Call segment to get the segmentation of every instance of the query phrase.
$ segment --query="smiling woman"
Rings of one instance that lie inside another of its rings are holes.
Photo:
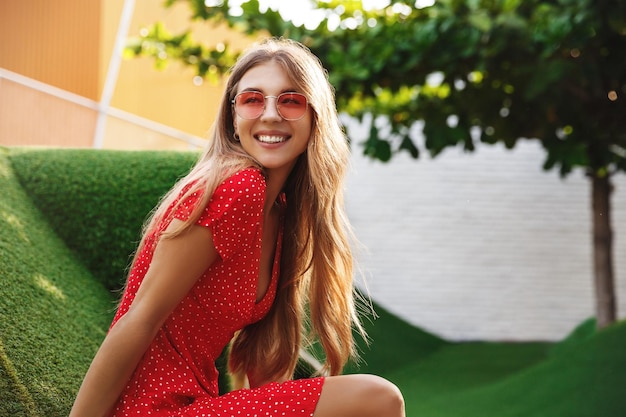
[[[311,133],[312,111],[307,105],[307,100],[304,94],[296,92],[298,88],[289,75],[290,71],[286,64],[277,60],[259,64],[248,70],[238,83],[238,93],[235,97],[233,106],[236,114],[234,121],[235,136],[245,151],[265,168],[268,176],[281,184],[285,182],[297,159],[307,148]]]
[[[95,357],[75,401],[71,416],[222,416],[243,415],[404,417],[403,398],[396,386],[373,375],[339,375],[348,359],[355,353],[352,328],[362,329],[356,313],[349,225],[344,211],[342,189],[349,156],[348,144],[339,124],[332,88],[318,59],[300,44],[286,40],[269,40],[248,50],[233,67],[207,149],[190,173],[171,189],[147,223],[129,275],[123,297],[108,334]],[[306,331],[325,351],[325,362],[319,377],[292,380]],[[237,390],[219,396],[215,360],[230,342],[229,368]]]

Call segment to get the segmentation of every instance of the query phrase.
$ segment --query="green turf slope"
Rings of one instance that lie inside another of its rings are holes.
[[[407,397],[407,416],[451,417],[626,417],[626,350],[626,322],[618,323],[596,334],[592,322],[583,324],[585,337],[577,334],[553,347],[545,344],[524,344],[462,343],[445,346],[436,353],[420,361],[408,362],[406,367],[387,375],[391,379],[397,382]]]
[[[140,235],[140,229],[146,217],[177,179],[186,173],[198,158],[198,152],[146,151],[139,152],[85,149],[64,149],[12,148],[9,156],[12,167],[23,188],[57,234],[97,279],[110,289],[117,289],[121,287],[125,278],[125,271]]]
[[[368,344],[363,340],[359,334],[355,334],[355,339],[357,343],[360,357],[358,364],[351,362],[346,368],[346,373],[353,373],[366,372],[381,375],[392,374],[395,370],[404,368],[407,364],[407,360],[423,360],[449,344],[444,340],[434,335],[413,326],[390,313],[379,305],[374,304],[375,318],[371,313],[363,316],[362,322],[368,336]]]
[[[67,415],[71,402],[94,353],[105,334],[114,306],[109,292],[83,267],[55,234],[21,188],[7,159],[7,149],[0,149],[0,251],[0,416],[41,416],[50,417]]]

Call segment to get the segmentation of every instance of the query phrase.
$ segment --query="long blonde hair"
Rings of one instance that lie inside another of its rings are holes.
[[[242,168],[250,166],[262,167],[248,155],[234,138],[233,114],[231,101],[237,92],[238,83],[246,72],[254,66],[271,61],[282,66],[298,90],[308,97],[313,116],[312,129],[307,149],[299,158],[285,185],[286,207],[279,286],[273,306],[265,318],[241,330],[231,342],[229,368],[234,381],[241,381],[246,374],[253,372],[257,379],[266,381],[293,376],[303,342],[319,341],[325,352],[323,373],[338,375],[349,358],[356,355],[352,331],[355,326],[364,335],[355,307],[350,227],[344,210],[343,183],[349,160],[349,146],[338,119],[333,89],[319,60],[304,46],[294,41],[273,38],[254,46],[241,56],[231,71],[207,148],[190,173],[176,184],[164,198],[145,227],[144,234],[154,228],[167,214],[167,208],[177,200],[196,191],[202,191],[203,199],[185,224],[168,236],[178,235],[195,222],[217,186],[226,178]]]

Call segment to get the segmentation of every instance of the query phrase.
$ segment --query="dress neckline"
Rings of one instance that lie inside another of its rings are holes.
[[[265,304],[270,297],[272,302],[275,296],[278,279],[280,272],[280,262],[282,249],[284,226],[284,196],[278,198],[282,201],[277,202],[281,207],[279,218],[279,226],[278,234],[272,267],[270,282],[267,289],[261,299],[257,301],[256,298],[256,287],[254,293],[254,305],[255,309]],[[257,279],[257,287],[258,285],[258,277]]]

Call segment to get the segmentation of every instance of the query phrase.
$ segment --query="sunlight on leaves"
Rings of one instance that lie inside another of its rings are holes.
[[[438,97],[439,99],[443,99],[447,98],[450,94],[451,90],[450,85],[444,83],[439,86],[435,86],[425,85],[421,91],[421,94],[428,97]]]
[[[484,77],[483,73],[479,71],[474,71],[470,73],[469,73],[467,78],[469,82],[476,84],[480,84],[483,81]]]

